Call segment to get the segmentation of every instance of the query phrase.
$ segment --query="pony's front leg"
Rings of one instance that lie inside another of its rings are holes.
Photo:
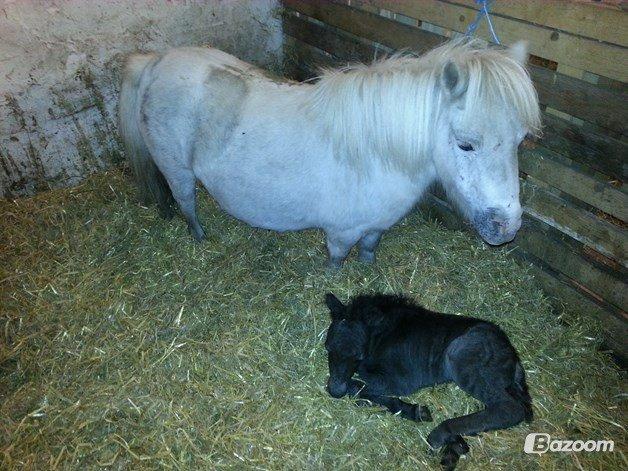
[[[374,263],[376,258],[375,252],[378,246],[382,236],[383,231],[370,231],[363,236],[360,240],[359,245],[359,254],[358,256],[359,260],[365,263]]]
[[[345,232],[343,233],[327,233],[327,246],[329,257],[329,267],[333,269],[340,269],[350,250],[360,239],[361,234],[357,234],[350,232]]]

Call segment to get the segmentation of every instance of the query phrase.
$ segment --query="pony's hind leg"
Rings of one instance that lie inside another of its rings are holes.
[[[341,233],[332,233],[334,234],[327,233],[327,246],[329,257],[329,267],[333,269],[340,269],[350,250],[359,240],[361,234],[357,234],[350,232],[343,232]]]
[[[202,241],[205,237],[205,233],[198,219],[196,211],[196,181],[194,173],[190,170],[184,169],[176,169],[178,170],[168,172],[166,177],[175,199],[182,213],[188,224],[189,231],[196,241]]]
[[[376,258],[375,252],[379,244],[382,235],[382,231],[371,231],[366,234],[360,239],[359,246],[359,252],[358,256],[359,260],[365,263],[374,263]]]

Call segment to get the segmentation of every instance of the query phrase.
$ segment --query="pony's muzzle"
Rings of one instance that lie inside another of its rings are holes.
[[[505,213],[505,211],[494,208],[490,208],[474,218],[474,224],[479,234],[485,242],[491,245],[501,245],[512,241],[515,237],[522,224],[521,213],[521,209],[514,212]]]

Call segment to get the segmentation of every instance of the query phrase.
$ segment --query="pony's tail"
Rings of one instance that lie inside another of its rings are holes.
[[[168,218],[173,216],[174,198],[165,178],[154,162],[141,134],[139,125],[140,121],[141,89],[142,78],[148,67],[156,62],[157,56],[153,54],[137,54],[129,57],[124,68],[120,95],[118,120],[119,130],[127,157],[129,161],[138,186],[140,200],[144,204],[158,203],[157,204],[163,216]]]
[[[507,389],[512,397],[520,403],[524,408],[525,417],[524,420],[529,423],[533,420],[532,400],[530,394],[529,396],[528,387],[525,378],[525,372],[520,362],[517,362],[514,381],[513,385]]]

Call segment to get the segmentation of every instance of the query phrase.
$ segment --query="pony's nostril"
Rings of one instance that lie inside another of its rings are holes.
[[[499,230],[500,231],[504,231],[508,230],[509,226],[510,226],[509,221],[510,220],[504,219],[496,218],[492,220],[493,224],[495,224]]]

